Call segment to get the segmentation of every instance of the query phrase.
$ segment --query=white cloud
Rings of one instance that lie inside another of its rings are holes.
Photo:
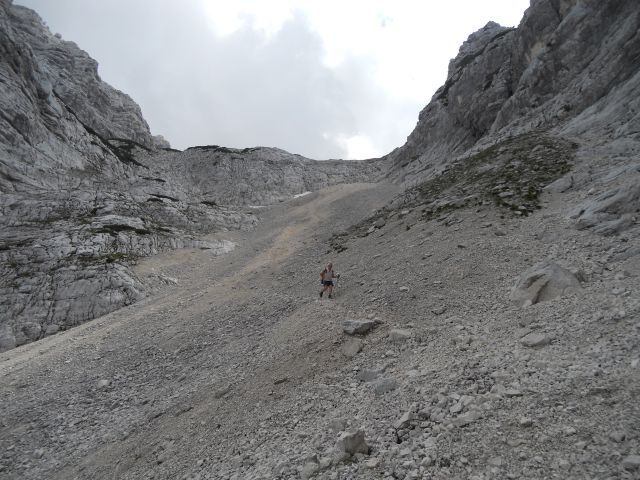
[[[275,146],[313,158],[358,158],[380,156],[403,144],[416,123],[419,111],[426,105],[437,88],[445,82],[448,63],[468,35],[492,19],[504,25],[517,25],[530,0],[451,0],[444,2],[405,0],[233,0],[134,0],[111,0],[105,3],[82,0],[15,0],[37,10],[54,31],[75,41],[99,61],[102,78],[132,96],[140,105],[153,132],[163,134],[177,149],[203,143],[240,147],[260,145]]]
[[[380,152],[378,148],[375,147],[371,139],[367,136],[363,134],[349,135],[340,134],[336,135],[329,135],[325,134],[326,138],[334,141],[346,151],[345,159],[362,159],[375,158],[380,156]]]

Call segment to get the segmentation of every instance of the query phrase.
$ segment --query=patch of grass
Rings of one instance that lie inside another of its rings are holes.
[[[346,248],[345,243],[350,237],[365,236],[373,223],[380,219],[387,219],[398,211],[406,209],[419,209],[421,219],[426,221],[458,209],[479,205],[488,201],[516,216],[526,216],[540,208],[540,194],[545,186],[571,170],[571,164],[577,145],[566,140],[548,136],[540,132],[532,132],[507,139],[482,151],[451,164],[433,178],[408,189],[373,216],[332,238],[331,245],[334,250],[341,251]]]

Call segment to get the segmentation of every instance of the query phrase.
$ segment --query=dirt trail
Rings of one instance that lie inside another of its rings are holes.
[[[273,391],[273,379],[292,383],[320,365],[329,368],[335,334],[317,323],[316,276],[324,261],[328,237],[337,229],[363,218],[394,195],[395,186],[360,184],[337,186],[261,211],[261,222],[254,232],[229,232],[213,236],[237,242],[237,249],[221,257],[212,257],[204,250],[184,250],[171,252],[143,260],[137,268],[138,274],[161,273],[178,279],[177,287],[165,288],[157,295],[64,333],[0,355],[0,382],[6,413],[1,429],[0,446],[12,453],[8,478],[113,478],[114,465],[118,465],[116,477],[144,472],[150,459],[158,457],[158,442],[165,437],[178,438],[185,430],[210,442],[224,442],[242,422],[242,412]],[[192,420],[184,421],[182,410],[198,415],[201,432],[193,432]],[[308,355],[308,338],[312,338],[317,353]],[[222,399],[230,390],[238,401],[227,402]],[[33,458],[33,451],[43,450],[42,458]],[[175,471],[185,468],[177,461]]]

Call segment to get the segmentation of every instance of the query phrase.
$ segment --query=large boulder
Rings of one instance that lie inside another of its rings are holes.
[[[571,217],[575,219],[577,229],[591,229],[595,232],[604,235],[610,235],[619,233],[628,228],[637,221],[636,217],[640,207],[640,176],[636,175],[629,178],[629,182],[624,185],[615,187],[597,196],[582,203],[572,212]],[[640,170],[640,165],[635,167]]]
[[[510,297],[513,302],[521,306],[527,306],[559,297],[570,291],[581,289],[580,279],[574,273],[554,262],[546,261],[537,264],[525,271],[520,277],[510,293]]]

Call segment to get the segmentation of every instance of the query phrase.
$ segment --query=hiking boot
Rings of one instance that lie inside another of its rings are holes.
[[[329,293],[328,298],[330,298],[331,300],[332,296],[331,293],[330,295]]]
[[[322,298],[323,296],[323,292],[322,290],[319,294],[319,297]]]

